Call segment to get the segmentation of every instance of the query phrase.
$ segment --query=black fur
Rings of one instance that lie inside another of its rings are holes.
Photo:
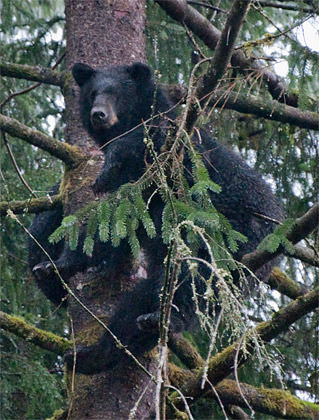
[[[76,81],[81,88],[80,101],[81,118],[85,127],[99,146],[102,146],[105,157],[104,168],[94,184],[95,192],[115,191],[122,184],[136,181],[145,171],[145,150],[143,121],[147,120],[152,114],[161,114],[155,120],[157,127],[152,132],[152,137],[156,150],[159,150],[165,140],[167,119],[176,117],[171,110],[171,103],[161,88],[155,85],[150,69],[142,63],[136,63],[131,66],[119,66],[97,71],[84,64],[75,64],[72,71]],[[220,194],[212,194],[212,200],[216,208],[230,220],[232,227],[247,236],[248,242],[242,245],[234,257],[238,260],[245,254],[254,250],[263,238],[273,230],[273,223],[259,216],[260,214],[282,221],[283,214],[277,199],[258,173],[249,167],[239,155],[219,144],[206,133],[201,131],[200,138],[194,135],[193,142],[200,153],[213,181],[221,186],[222,190]],[[148,261],[148,276],[133,290],[125,294],[115,314],[110,322],[110,328],[135,354],[139,354],[155,345],[157,338],[156,328],[159,303],[159,293],[162,285],[163,273],[163,263],[167,250],[159,235],[154,239],[150,239],[141,231],[139,237]],[[110,337],[106,333],[97,345],[82,349],[77,355],[77,369],[85,373],[102,370],[113,364],[120,354]],[[173,309],[173,328],[180,330],[191,324],[195,317],[190,284],[186,281],[177,291],[174,302],[179,311]],[[75,253],[75,266],[66,270],[69,274],[78,270],[82,270],[89,264],[97,264],[105,259],[112,269],[113,259],[106,258],[105,249],[97,244],[93,257],[90,261],[83,254]],[[159,233],[163,204],[158,196],[152,200],[150,211]],[[63,252],[55,250],[55,254],[61,253],[58,261],[62,268],[64,263],[72,261],[69,251],[65,246]],[[266,281],[274,263],[270,263],[260,269],[256,274]],[[49,287],[42,285],[50,280],[42,278],[39,286],[46,292],[57,284],[51,280]],[[52,225],[56,226],[61,217],[58,213]],[[50,232],[42,226],[44,239]],[[116,255],[119,249],[112,249],[112,255]],[[185,167],[190,166],[190,162],[185,158]],[[53,291],[45,293],[52,299]],[[67,357],[68,363],[72,363],[72,357]],[[34,225],[39,225],[36,218]]]

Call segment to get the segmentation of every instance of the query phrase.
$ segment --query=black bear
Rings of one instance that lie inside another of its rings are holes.
[[[175,118],[173,107],[163,89],[155,83],[149,66],[139,63],[128,66],[117,66],[102,70],[96,70],[87,65],[78,63],[72,69],[73,76],[81,89],[80,98],[80,109],[83,125],[102,149],[105,155],[104,167],[93,187],[96,193],[114,191],[123,184],[129,182],[136,182],[145,171],[147,159],[145,140],[144,123],[153,115],[150,132],[155,149],[158,153],[165,140],[170,120]],[[283,220],[283,213],[278,201],[260,175],[247,165],[239,155],[219,144],[205,132],[193,136],[192,141],[203,160],[212,181],[221,187],[221,193],[211,193],[211,200],[218,211],[228,218],[234,229],[245,235],[248,239],[234,256],[238,261],[245,254],[254,250],[264,237],[273,231],[274,225],[273,220]],[[150,212],[158,232],[156,238],[151,239],[142,233],[140,240],[150,267],[147,277],[133,290],[125,294],[115,314],[110,322],[110,328],[134,353],[139,354],[155,344],[159,333],[152,328],[157,321],[159,306],[159,297],[163,276],[163,261],[168,250],[162,241],[160,231],[163,204],[159,195],[151,201]],[[86,373],[105,369],[113,363],[119,352],[109,336],[105,334],[97,345],[82,349],[77,355],[77,370]],[[184,281],[177,290],[174,301],[172,328],[178,331],[190,325],[195,317],[190,282]],[[77,250],[73,259],[68,257],[70,252],[65,246],[58,259],[59,265],[63,271],[63,264],[68,260],[67,274],[83,269],[89,264],[98,264],[106,258],[97,245],[98,250],[90,261],[83,255],[81,259]],[[266,282],[273,264],[269,263],[256,273]],[[46,270],[42,269],[48,264],[42,260],[38,272],[39,283],[46,283]],[[41,228],[36,235],[38,221],[33,223],[35,236],[48,236],[48,228],[42,235]],[[125,241],[120,255],[126,255]],[[184,165],[189,168],[191,164],[185,157]],[[117,247],[111,253],[115,256],[120,251]],[[151,326],[150,330],[146,332],[148,320]],[[72,364],[72,358],[68,357],[67,362]],[[110,265],[114,264],[112,259],[108,259]],[[44,291],[49,289],[42,285]]]

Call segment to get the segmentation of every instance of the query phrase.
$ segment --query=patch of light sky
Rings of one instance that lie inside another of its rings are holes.
[[[300,44],[308,48],[312,51],[319,53],[319,17],[314,17],[309,19],[299,26],[292,31],[293,36],[297,39]],[[289,70],[287,61],[282,60],[273,64],[274,71],[281,77],[287,76]],[[265,47],[264,49],[266,54],[275,55],[277,50],[284,47],[283,46],[278,48],[278,44],[275,46]],[[270,33],[276,32],[276,28],[272,27],[268,29]],[[284,49],[282,56],[286,55]]]

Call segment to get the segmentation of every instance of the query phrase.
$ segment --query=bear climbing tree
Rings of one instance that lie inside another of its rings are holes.
[[[172,215],[165,219],[164,215],[173,212],[170,201],[163,192],[155,161],[161,158],[161,150],[168,135],[173,135],[174,108],[161,87],[154,80],[148,66],[137,62],[131,66],[118,66],[99,71],[83,64],[74,64],[73,76],[81,88],[80,99],[81,118],[84,126],[104,152],[105,160],[102,171],[92,187],[96,193],[121,192],[121,207],[127,190],[132,197],[137,188],[143,192],[142,202],[148,203],[150,217],[147,221],[155,226],[149,230],[141,218],[140,225],[131,213],[139,211],[133,198],[133,207],[124,208],[124,224],[128,226],[126,234],[118,233],[116,226],[111,227],[113,237],[122,236],[121,242],[115,248],[109,241],[104,243],[96,232],[91,258],[81,252],[85,235],[85,227],[79,236],[80,248],[72,251],[66,243],[55,264],[66,278],[79,270],[105,262],[109,270],[116,270],[116,266],[133,265],[133,258],[129,248],[130,237],[129,228],[134,224],[141,250],[144,254],[146,271],[144,277],[137,286],[125,294],[110,323],[110,328],[136,356],[155,346],[158,335],[157,328],[160,316],[160,296],[164,278],[165,264],[170,238],[165,237],[162,224],[169,221]],[[188,213],[194,212],[194,223],[206,225],[214,233],[214,225],[219,224],[219,229],[224,229],[225,246],[232,243],[234,258],[238,260],[245,254],[254,250],[264,237],[273,231],[275,224],[282,220],[283,214],[278,201],[260,175],[250,168],[241,157],[218,143],[202,130],[188,142],[185,136],[179,147],[179,155],[184,156],[182,163],[183,171],[181,175],[185,191],[181,193],[181,185],[176,186],[176,209],[181,208],[176,218],[180,224]],[[196,323],[196,311],[191,279],[187,265],[183,263],[180,270],[180,280],[174,297],[171,319],[171,330],[177,332]],[[107,368],[121,355],[111,337],[106,332],[98,344],[78,351],[77,366],[78,371],[89,373]],[[50,261],[38,263],[33,269],[40,286],[48,297],[53,296],[57,281]],[[200,263],[195,278],[196,292],[199,296],[205,294],[205,283],[212,274]],[[42,243],[47,241],[48,227],[43,227],[45,215],[36,217],[32,227],[33,234]],[[208,261],[210,256],[202,243],[193,249],[192,255]],[[263,265],[256,275],[266,282],[274,262]],[[52,234],[61,217],[61,213],[48,213]],[[235,238],[242,241],[239,250],[235,240],[230,240],[233,229],[243,235]],[[239,276],[232,267],[233,262],[230,257],[228,266],[237,284]],[[190,238],[185,238],[185,246],[195,247]],[[177,182],[171,173],[167,177],[169,183]],[[146,170],[150,174],[147,182],[142,181]],[[119,207],[114,212],[114,218],[120,218]],[[248,286],[238,284],[245,295]],[[248,288],[253,288],[253,282],[250,277]],[[201,297],[198,306],[204,307]],[[203,221],[200,212],[205,212]],[[34,245],[31,241],[31,256]],[[72,354],[67,360],[72,363]],[[217,296],[218,288],[214,287]]]
[[[201,418],[222,417],[216,399],[228,413],[231,404],[280,417],[317,417],[316,408],[292,396],[297,385],[308,395],[317,394],[316,314],[311,313],[318,305],[318,294],[315,288],[316,235],[309,235],[318,225],[317,186],[317,145],[318,115],[315,55],[301,44],[297,31],[316,9],[310,4],[280,8],[267,2],[225,2],[219,10],[181,0],[119,0],[115,3],[90,0],[65,0],[65,19],[59,2],[34,7],[27,2],[5,2],[3,27],[9,28],[6,62],[0,61],[1,72],[5,77],[0,122],[5,148],[1,175],[5,183],[5,200],[0,205],[8,235],[4,235],[4,285],[0,291],[4,312],[0,312],[0,325],[5,330],[2,348],[6,354],[0,361],[5,380],[2,396],[8,397],[7,418],[50,417],[53,411],[37,396],[45,389],[51,390],[46,399],[56,407],[54,381],[67,384],[70,404],[59,418],[155,418],[164,420],[168,400],[167,418]],[[259,50],[270,41],[290,68],[286,81],[291,94],[270,66],[273,61]],[[41,289],[58,307],[54,307],[41,294],[25,266],[23,233],[33,234],[49,253],[30,243],[30,265]],[[266,280],[273,263],[264,263],[285,251],[288,263],[282,265],[293,281],[274,269],[268,283],[281,292],[279,297],[255,278]],[[271,190],[277,191],[292,219],[279,223],[283,213]],[[50,131],[48,114],[60,117],[54,131]],[[251,167],[253,163],[270,181],[271,189]],[[265,388],[284,383],[291,393]],[[66,33],[66,43],[56,41],[55,30]],[[283,348],[284,359],[269,342],[273,339]],[[67,341],[35,327],[43,328],[67,336]],[[237,383],[245,377],[263,388]],[[51,357],[34,349],[34,344],[52,352]],[[254,250],[266,233],[271,232],[261,249]],[[67,362],[64,380],[60,382],[64,354]],[[221,381],[238,370],[236,381]],[[30,213],[38,214],[29,233]],[[306,247],[293,245],[308,235]],[[276,27],[274,35],[268,36],[272,21]],[[26,88],[30,80],[42,83]],[[9,314],[23,315],[29,323]],[[249,164],[233,152],[236,148]],[[171,23],[165,12],[179,23]],[[242,22],[246,26],[237,39]],[[53,62],[60,67],[48,68]]]

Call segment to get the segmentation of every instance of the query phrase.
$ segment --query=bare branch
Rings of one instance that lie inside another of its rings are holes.
[[[25,141],[44,150],[61,160],[67,165],[72,167],[77,165],[84,157],[84,156],[77,148],[61,142],[37,130],[31,129],[25,125],[14,119],[0,114],[0,128],[12,136],[20,138]]]
[[[36,194],[34,193],[32,189],[24,178],[19,168],[13,153],[7,140],[5,132],[1,130],[2,135],[4,143],[9,155],[18,176],[22,183],[34,198],[36,198]]]
[[[62,72],[56,71],[46,67],[38,66],[33,66],[17,64],[7,62],[0,60],[0,72],[2,76],[12,77],[15,78],[29,80],[58,86],[63,87],[68,72]]]
[[[287,235],[287,239],[294,244],[295,244],[312,232],[318,227],[319,223],[319,203],[317,203],[304,215],[296,220],[295,224],[291,232]],[[257,270],[261,266],[272,259],[277,255],[284,251],[283,246],[279,246],[276,252],[272,253],[266,250],[257,250],[245,255],[244,256],[241,261],[243,264],[253,271]]]
[[[62,199],[61,195],[55,195],[50,197],[46,197],[36,198],[24,201],[10,201],[8,202],[4,201],[0,202],[0,215],[6,215],[8,210],[11,210],[14,214],[29,213],[36,213],[34,214],[40,213],[44,211],[51,210],[62,204]]]
[[[235,110],[244,114],[252,114],[269,120],[282,122],[297,126],[301,128],[310,129],[318,131],[319,129],[319,115],[313,112],[307,111],[301,111],[300,109],[280,103],[274,100],[270,100],[266,98],[248,97],[244,94],[217,88],[210,98],[210,106],[215,107]],[[173,102],[177,103],[185,101],[187,92],[186,88],[180,85],[165,85],[164,88],[168,93]]]
[[[29,86],[29,87],[19,91],[11,93],[0,105],[0,111],[3,112],[3,108],[9,101],[15,97],[19,96],[29,92],[41,85],[41,81]],[[51,70],[51,71],[55,69],[65,57],[65,53],[63,53],[57,60],[55,64],[52,67],[52,69],[47,69],[48,71]]]
[[[306,13],[307,14],[313,14],[319,11],[314,8],[307,7],[303,7],[299,5],[294,5],[288,4],[286,5],[278,3],[271,2],[263,0],[264,1],[260,0],[258,2],[254,2],[263,7],[275,8],[279,8],[284,10],[288,10]]]
[[[294,249],[294,253],[289,253],[288,250],[285,250],[285,254],[291,257],[298,259],[303,262],[316,267],[319,267],[319,250],[315,252],[314,250],[304,246],[299,245],[295,245]]]
[[[53,352],[57,354],[64,354],[68,350],[72,348],[72,342],[54,334],[44,330],[34,327],[27,323],[22,319],[5,313],[5,312],[0,311],[0,327],[24,339],[29,342],[38,346],[46,350]]]
[[[215,50],[219,39],[221,35],[220,31],[216,28],[202,15],[194,8],[188,5],[187,4],[186,0],[155,0],[167,13],[171,17],[177,21],[184,24],[198,36],[210,49]],[[298,102],[296,95],[288,95],[288,94],[284,85],[278,76],[269,70],[264,68],[256,61],[252,59],[248,59],[242,51],[238,50],[233,53],[231,60],[231,64],[246,75],[249,73],[258,73],[260,72],[262,79],[268,86],[269,91],[273,98],[289,105],[296,107]]]
[[[201,101],[203,98],[205,103],[208,99],[207,97],[217,86],[220,80],[225,72],[230,61],[234,46],[238,35],[244,21],[250,5],[250,1],[245,1],[235,0],[233,5],[228,15],[227,20],[217,44],[214,56],[206,73],[198,81],[196,89],[194,93],[196,98]],[[196,121],[199,115],[198,103],[195,100],[191,105],[186,118],[186,131],[191,132]]]

